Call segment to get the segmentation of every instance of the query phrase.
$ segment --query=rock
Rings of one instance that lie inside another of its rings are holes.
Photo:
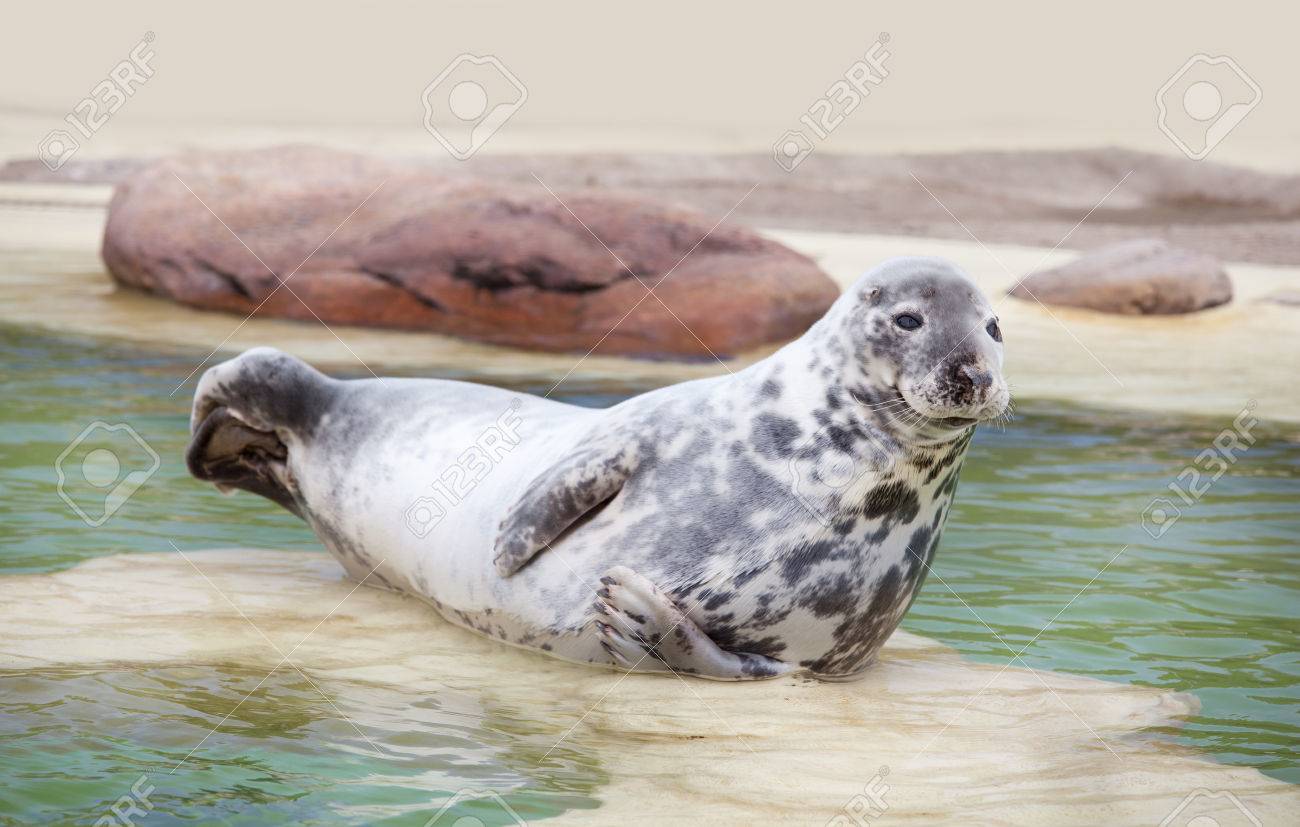
[[[1008,291],[1012,296],[1051,304],[1086,308],[1109,313],[1133,315],[1187,313],[1227,303],[1232,297],[1232,283],[1219,261],[1212,256],[1171,246],[1161,239],[1138,239],[1094,250],[1063,266],[1030,274]]]
[[[823,314],[839,293],[835,285],[810,259],[751,231],[723,224],[709,216],[629,197],[584,190],[552,194],[543,186],[486,182],[319,148],[289,147],[268,150],[193,154],[156,162],[119,184],[110,206],[102,256],[116,281],[199,308],[353,325],[423,330],[503,345],[549,351],[710,358],[796,337]]]
[[[756,154],[580,153],[498,154],[468,165],[428,152],[408,160],[451,176],[465,176],[523,188],[537,187],[536,175],[558,190],[597,185],[661,202],[686,204],[716,218],[735,208],[732,218],[749,226],[969,240],[968,231],[985,242],[1050,247],[1067,238],[1083,250],[1137,238],[1161,237],[1173,244],[1209,252],[1226,261],[1300,265],[1300,175],[1271,173],[1180,156],[1114,148],[889,155],[813,153],[792,176],[774,163],[770,151]],[[118,184],[154,161],[146,158],[83,158],[80,153],[54,172],[36,158],[0,162],[0,190],[5,182],[77,182]]]

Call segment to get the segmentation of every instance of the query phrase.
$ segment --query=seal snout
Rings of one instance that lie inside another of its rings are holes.
[[[959,367],[957,381],[965,386],[970,393],[980,393],[992,386],[993,380],[992,372],[974,365],[966,364]]]
[[[941,364],[930,369],[918,380],[900,383],[898,391],[911,408],[931,423],[946,428],[964,428],[1000,415],[1006,410],[1009,402],[1009,390],[996,363],[975,350],[950,357]]]
[[[973,418],[983,418],[980,414],[993,407],[1000,409],[1004,406],[1005,384],[1002,380],[999,371],[977,356],[950,365],[944,403],[963,413],[970,413]]]
[[[972,355],[953,364],[949,369],[943,401],[953,416],[977,421],[998,415],[1005,409],[1008,395],[1006,385],[999,370],[977,355]]]

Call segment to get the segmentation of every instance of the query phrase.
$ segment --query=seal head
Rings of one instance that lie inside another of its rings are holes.
[[[851,351],[845,365],[847,385],[857,399],[916,441],[939,439],[1005,413],[1010,401],[1009,387],[1002,374],[1003,354],[1002,335],[994,309],[971,279],[952,263],[940,258],[910,257],[888,260],[865,275],[840,300],[833,313]]]

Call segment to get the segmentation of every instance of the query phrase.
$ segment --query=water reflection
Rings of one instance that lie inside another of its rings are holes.
[[[245,823],[291,822],[302,823],[423,823],[447,798],[465,789],[495,791],[524,818],[551,816],[571,808],[596,806],[592,794],[604,780],[600,768],[573,743],[552,753],[541,767],[536,758],[558,738],[554,725],[531,720],[525,710],[500,708],[485,698],[459,690],[414,693],[368,683],[309,680],[286,665],[269,676],[260,670],[192,666],[104,671],[44,670],[0,674],[0,776],[6,779],[0,811],[23,814],[25,821],[64,820],[93,823],[144,775],[151,824],[198,819]]]

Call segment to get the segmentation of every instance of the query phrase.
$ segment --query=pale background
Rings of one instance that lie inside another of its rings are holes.
[[[31,157],[40,138],[149,31],[155,32],[156,74],[79,152],[78,158],[161,152],[188,146],[249,145],[295,139],[386,152],[444,154],[422,128],[421,90],[459,53],[496,54],[530,89],[528,103],[487,146],[487,151],[615,151],[770,152],[772,144],[882,32],[890,33],[890,77],[817,152],[904,152],[1116,145],[1170,154],[1177,152],[1155,126],[1154,93],[1192,54],[1231,55],[1263,88],[1263,101],[1210,156],[1214,160],[1287,171],[1300,171],[1300,111],[1292,87],[1300,73],[1295,41],[1300,14],[1287,3],[1140,3],[1131,1],[1080,6],[1027,2],[997,4],[825,3],[744,4],[658,3],[653,4],[468,2],[370,4],[333,8],[308,3],[232,2],[215,6],[159,2],[123,4],[11,4],[0,43],[0,157]]]

